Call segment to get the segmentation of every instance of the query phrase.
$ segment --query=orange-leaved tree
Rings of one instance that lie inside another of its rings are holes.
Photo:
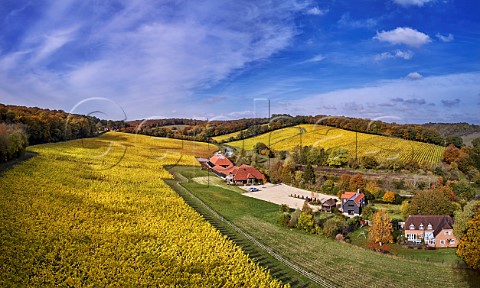
[[[389,216],[388,211],[384,210],[380,210],[374,214],[372,223],[372,227],[370,227],[368,235],[371,242],[380,244],[380,246],[386,243],[393,243],[393,239],[392,232],[393,230],[390,217]]]

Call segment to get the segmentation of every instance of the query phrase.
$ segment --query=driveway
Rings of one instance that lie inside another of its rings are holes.
[[[311,197],[319,199],[323,202],[328,199],[332,198],[338,200],[338,197],[334,196],[317,193],[283,184],[275,184],[267,183],[262,185],[248,186],[238,186],[242,189],[247,191],[243,195],[281,205],[281,204],[285,204],[294,209],[302,209],[304,202],[304,200],[291,197],[288,195],[302,195],[305,197]],[[253,192],[248,192],[249,187],[256,187],[261,191]],[[315,211],[321,208],[320,206],[310,205],[311,208]]]

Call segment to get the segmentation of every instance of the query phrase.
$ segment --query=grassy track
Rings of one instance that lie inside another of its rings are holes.
[[[325,149],[340,147],[347,149],[353,156],[356,150],[356,139],[358,139],[358,156],[373,156],[379,160],[386,159],[399,159],[404,162],[414,160],[420,163],[424,162],[433,165],[438,164],[442,158],[444,147],[431,144],[423,143],[395,138],[362,133],[357,133],[341,129],[318,125],[306,124],[284,128],[243,140],[229,142],[228,145],[247,150],[252,150],[256,143],[262,142],[276,150],[291,150],[299,145],[306,146],[310,145],[322,147]]]
[[[223,216],[267,246],[283,255],[288,259],[317,274],[328,279],[342,287],[416,287],[420,284],[425,287],[471,287],[480,280],[478,276],[469,274],[468,270],[458,269],[449,265],[444,265],[439,261],[431,262],[405,259],[405,258],[379,254],[362,248],[347,244],[336,242],[317,235],[310,235],[297,230],[292,230],[278,226],[275,222],[278,206],[259,200],[243,196],[238,193],[219,188],[209,189],[205,186],[190,182],[184,186]],[[437,260],[443,256],[439,255]]]

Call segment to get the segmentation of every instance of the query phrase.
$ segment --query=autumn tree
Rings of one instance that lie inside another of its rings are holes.
[[[390,217],[389,216],[388,211],[384,210],[380,210],[374,214],[372,223],[372,227],[370,227],[368,235],[370,241],[374,243],[379,243],[380,246],[386,243],[393,243],[393,236],[392,234],[393,230]]]
[[[472,219],[479,206],[480,203],[477,201],[470,201],[464,206],[463,210],[455,211],[454,215],[455,223],[453,224],[454,234],[458,239],[464,238],[463,237],[468,227],[467,222]]]
[[[396,196],[394,192],[390,191],[386,192],[382,198],[383,202],[387,203],[391,203],[395,202]]]
[[[362,193],[365,189],[366,185],[366,181],[362,176],[362,175],[358,173],[356,174],[350,178],[348,188],[348,190],[353,191],[357,191],[359,188]]]
[[[460,149],[455,146],[456,145],[451,144],[447,146],[444,151],[443,156],[444,161],[449,164],[453,162],[458,158],[460,151]]]
[[[472,219],[467,222],[467,227],[463,236],[459,241],[459,244],[456,252],[458,256],[462,258],[469,267],[477,271],[480,271],[480,214],[480,209],[478,209]]]
[[[455,207],[450,200],[451,194],[451,189],[448,187],[443,187],[443,188],[421,191],[416,192],[409,205],[408,212],[409,215],[452,215],[455,209]]]
[[[313,216],[313,212],[308,203],[308,202],[305,201],[300,214],[298,218],[297,227],[299,229],[304,230],[310,233],[314,233],[316,231]]]

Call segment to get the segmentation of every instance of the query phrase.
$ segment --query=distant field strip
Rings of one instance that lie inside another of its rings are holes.
[[[358,156],[372,156],[378,159],[399,159],[404,162],[413,160],[419,163],[425,162],[431,164],[435,164],[440,162],[445,148],[441,146],[389,137],[355,132],[326,126],[306,124],[287,128],[280,129],[251,138],[235,141],[228,143],[231,146],[251,151],[256,143],[262,142],[269,146],[275,150],[291,150],[298,145],[307,146],[311,145],[321,147],[327,150],[331,148],[342,147],[348,150],[351,156],[355,156],[356,146],[356,136],[358,143]]]
[[[0,287],[211,287],[279,287],[283,285],[253,261],[237,246],[208,223],[162,180],[173,179],[172,175],[165,170],[164,165],[199,165],[193,156],[209,156],[215,146],[202,143],[111,132],[100,137],[52,144],[47,144],[29,147],[29,151],[38,155],[0,174]]]

